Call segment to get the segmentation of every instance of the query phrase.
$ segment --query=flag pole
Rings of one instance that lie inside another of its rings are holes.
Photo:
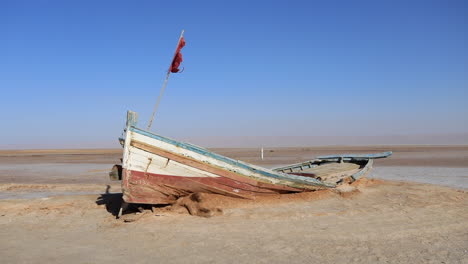
[[[147,130],[150,130],[152,123],[154,119],[155,114],[158,108],[162,97],[165,90],[166,89],[169,78],[171,72],[172,62],[173,61],[175,57],[177,52],[177,47],[178,49],[179,45],[184,33],[184,30],[182,30],[178,42],[177,41],[176,51],[174,52],[174,56],[171,62],[171,64],[167,72],[166,77],[163,84],[158,97],[153,111],[149,122],[147,128]]]

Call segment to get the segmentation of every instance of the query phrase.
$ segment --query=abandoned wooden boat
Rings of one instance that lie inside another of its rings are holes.
[[[366,155],[347,155],[325,156],[309,161],[273,169],[268,169],[223,156],[197,146],[167,138],[142,129],[137,127],[137,114],[128,110],[125,136],[120,140],[124,148],[122,166],[115,166],[110,174],[112,178],[122,180],[123,199],[127,203],[156,204],[170,204],[174,202],[180,197],[199,192],[213,193],[242,198],[251,198],[261,195],[310,191],[327,188],[333,188],[344,182],[352,182],[366,174],[372,166],[372,159],[390,157],[391,152]]]

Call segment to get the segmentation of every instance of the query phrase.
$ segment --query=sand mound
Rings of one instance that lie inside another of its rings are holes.
[[[211,217],[217,215],[221,215],[223,212],[220,207],[223,203],[222,201],[222,197],[219,197],[212,195],[204,193],[193,193],[188,196],[179,198],[176,203],[172,206],[173,210],[180,211],[180,208],[185,208],[189,214],[204,217]]]
[[[259,196],[252,199],[244,199],[225,196],[217,194],[203,193],[194,193],[184,197],[179,198],[176,203],[163,207],[156,208],[158,213],[168,213],[187,214],[204,217],[209,217],[222,215],[225,210],[237,208],[248,208],[267,207],[282,204],[307,202],[324,199],[339,195],[344,198],[347,198],[359,193],[358,187],[347,185],[336,189],[320,190],[311,192],[280,194],[264,196]]]

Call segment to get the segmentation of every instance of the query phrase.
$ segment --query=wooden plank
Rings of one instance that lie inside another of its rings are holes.
[[[241,182],[255,186],[259,186],[260,181],[229,171],[219,168],[211,166],[208,164],[192,159],[188,157],[181,156],[147,144],[133,140],[130,144],[132,146],[161,156],[180,163],[186,165],[205,171],[224,177]],[[293,191],[301,191],[301,189],[289,187],[290,186],[279,185],[273,184],[269,182],[264,182],[260,186],[266,188],[278,190]]]
[[[200,170],[196,168],[182,164],[174,160],[171,160],[166,157],[161,156],[132,146],[128,146],[130,150],[129,161],[127,164],[126,169],[146,172],[158,174],[166,174],[175,176],[188,177],[218,177],[220,176],[204,171]]]
[[[373,159],[386,158],[392,155],[392,154],[391,150],[387,152],[368,154],[346,154],[334,155],[320,156],[316,158],[324,160],[333,159],[352,159],[356,160],[367,159]]]
[[[129,110],[128,112],[127,110],[127,121],[126,125],[127,127],[136,126],[136,125],[138,121],[138,114],[135,112]]]

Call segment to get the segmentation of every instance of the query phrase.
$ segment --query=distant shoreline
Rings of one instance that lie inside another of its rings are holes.
[[[431,167],[468,167],[468,145],[375,145],[373,146],[315,146],[293,147],[264,147],[265,160],[260,160],[260,147],[243,148],[239,147],[235,148],[208,148],[211,150],[222,155],[262,166],[271,167],[277,165],[284,165],[309,160],[321,155],[325,155],[349,153],[373,153],[387,151],[393,151],[393,155],[389,158],[381,160],[376,160],[375,166],[408,166]],[[122,153],[123,149],[119,148],[111,149],[53,149],[19,150],[0,150],[0,164],[58,163],[79,163],[102,164],[113,164],[118,163],[122,157]]]
[[[300,149],[304,148],[325,149],[359,149],[380,148],[385,147],[398,148],[414,148],[418,149],[431,148],[445,148],[454,149],[461,148],[463,149],[468,148],[468,144],[386,144],[364,145],[315,145],[293,146],[267,146],[269,145],[262,146],[266,149]],[[0,149],[0,156],[5,154],[14,153],[75,153],[110,153],[119,152],[124,148],[95,148],[86,147],[82,148],[13,148],[8,148]],[[244,147],[240,146],[226,147],[204,147],[211,150],[238,149],[257,149],[260,147]]]

